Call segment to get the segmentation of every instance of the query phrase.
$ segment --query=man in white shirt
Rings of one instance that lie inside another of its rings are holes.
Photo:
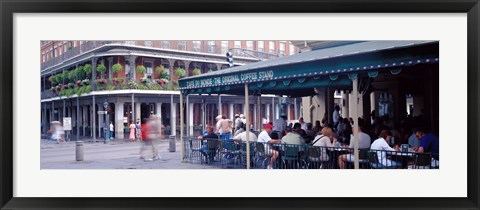
[[[279,155],[278,151],[275,150],[270,148],[269,144],[273,144],[281,142],[281,140],[275,139],[271,139],[269,135],[271,133],[272,133],[273,126],[271,124],[267,123],[264,127],[264,129],[259,135],[257,141],[263,143],[265,147],[265,151],[266,155],[271,156],[269,164],[269,166],[267,166],[267,169],[273,169],[273,162],[277,159]]]
[[[242,132],[232,138],[235,140],[238,140],[245,141],[246,143],[247,131],[244,131]],[[257,136],[252,132],[248,131],[249,135],[249,141],[254,142],[258,141],[257,140]]]
[[[350,162],[354,162],[355,161],[353,153],[354,143],[355,140],[353,134],[350,137],[350,141],[349,148],[353,150],[352,151],[351,154],[345,154],[341,155],[338,157],[339,167],[340,169],[344,169],[345,167],[346,161]],[[362,128],[360,127],[358,127],[359,131],[359,145],[358,149],[366,149],[370,148],[371,140],[370,136],[369,135],[362,132]],[[353,129],[352,127],[352,131],[353,133]]]

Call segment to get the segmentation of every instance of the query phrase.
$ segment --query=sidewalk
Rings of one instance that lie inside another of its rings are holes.
[[[176,141],[176,152],[168,152],[169,144],[168,139],[157,140],[156,143],[160,156],[160,160],[146,161],[140,158],[139,152],[142,145],[142,142],[129,142],[129,140],[110,140],[108,144],[104,144],[103,139],[97,139],[97,143],[90,139],[81,139],[84,143],[84,161],[75,161],[76,141],[71,141],[58,144],[55,142],[50,142],[46,139],[42,139],[41,144],[41,169],[218,169],[205,164],[195,163],[181,162],[180,141]],[[147,151],[146,155],[150,155]]]

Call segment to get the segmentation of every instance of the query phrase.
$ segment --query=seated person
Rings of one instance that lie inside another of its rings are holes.
[[[417,138],[421,141],[420,142],[417,152],[420,153],[432,153],[432,161],[431,166],[434,167],[438,167],[439,165],[439,138],[436,136],[430,133],[427,134],[427,130],[423,128],[420,128],[416,133]]]
[[[350,139],[350,143],[348,147],[349,148],[351,149],[350,154],[346,154],[340,155],[338,158],[339,166],[340,170],[345,168],[346,161],[350,162],[354,162],[355,161],[353,151],[355,138],[354,138],[353,134],[351,134]],[[362,131],[362,127],[358,126],[359,141],[358,148],[361,149],[366,149],[370,148],[371,139],[369,135],[363,132]],[[350,132],[353,133],[353,127]]]
[[[305,141],[301,136],[296,133],[293,133],[291,128],[290,127],[286,127],[285,130],[286,135],[282,137],[281,142],[281,143],[285,144],[289,144],[300,145],[300,146],[305,145]]]
[[[206,130],[207,131],[206,135],[202,136],[198,136],[198,140],[216,139],[220,139],[218,135],[214,133],[214,127],[212,126],[208,126]],[[202,144],[201,148],[200,149],[201,152],[205,157],[207,160],[209,156],[209,161],[213,161],[215,154],[216,156],[215,152],[210,152],[206,144]]]
[[[386,151],[399,151],[398,145],[395,145],[395,149],[389,146],[389,141],[391,140],[392,134],[390,130],[382,130],[378,139],[373,142],[370,148],[370,149],[375,150],[383,150],[381,151],[377,151],[378,161],[382,166],[393,167],[397,167],[401,166],[401,163],[393,160],[387,159],[387,155]]]
[[[329,161],[329,157],[327,151],[327,147],[330,151],[334,149],[334,144],[333,145],[331,141],[332,133],[333,133],[332,129],[328,127],[324,127],[320,132],[321,134],[316,136],[314,140],[313,141],[313,146],[316,146],[321,147],[320,154],[320,159],[313,159],[311,158],[312,161],[320,161],[322,162]],[[333,142],[335,143],[338,140],[335,138],[333,138]]]
[[[246,140],[247,135],[247,131],[245,131],[243,130],[245,126],[241,129],[243,131],[239,133],[233,137],[233,140],[245,141],[246,142],[247,138]],[[257,137],[254,133],[250,131],[249,133],[248,131],[249,135],[249,141],[251,142],[255,142],[257,141]]]
[[[272,131],[273,126],[271,124],[267,124],[264,126],[264,130],[258,135],[258,140],[256,141],[263,143],[265,148],[265,151],[266,155],[271,156],[269,164],[269,166],[267,166],[267,169],[273,169],[273,162],[275,162],[279,156],[279,152],[271,148],[269,144],[273,144],[281,142],[281,140],[277,139],[272,139],[269,134],[273,132]]]

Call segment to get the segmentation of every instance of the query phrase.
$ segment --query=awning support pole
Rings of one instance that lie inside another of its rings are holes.
[[[261,110],[261,93],[257,98],[257,130],[260,131],[262,127],[262,121],[261,112],[260,114]]]
[[[184,134],[184,120],[183,103],[183,93],[184,92],[180,91],[180,132],[181,150],[181,161],[183,162],[185,160],[184,155],[184,138],[183,140]]]
[[[250,169],[250,147],[249,143],[250,139],[250,123],[249,104],[249,100],[248,89],[248,85],[249,84],[245,83],[245,104],[246,122],[246,129],[247,133],[246,138],[246,168],[249,169]]]
[[[353,86],[352,91],[354,101],[353,106],[353,111],[352,115],[354,123],[353,127],[354,129],[354,154],[355,158],[354,163],[354,167],[355,169],[359,169],[359,132],[358,127],[359,129],[358,112],[358,77],[354,79],[353,78],[352,83]]]

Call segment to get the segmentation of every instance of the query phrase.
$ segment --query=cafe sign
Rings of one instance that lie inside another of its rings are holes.
[[[186,81],[186,88],[197,88],[209,86],[216,86],[223,85],[231,83],[239,83],[250,82],[258,80],[269,80],[273,79],[275,73],[271,70],[268,71],[251,72],[247,73],[235,74],[229,75],[219,76],[208,78],[198,80]]]

